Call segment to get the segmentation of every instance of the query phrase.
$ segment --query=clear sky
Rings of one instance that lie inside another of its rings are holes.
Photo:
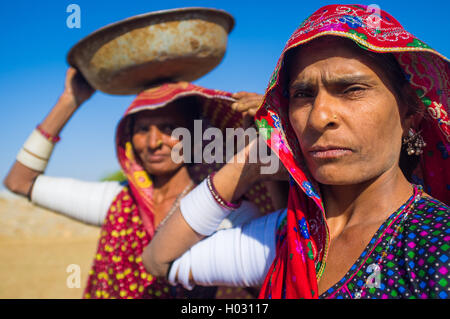
[[[198,6],[222,9],[232,14],[236,20],[235,28],[229,36],[227,52],[221,64],[209,74],[194,82],[202,86],[235,92],[243,90],[263,93],[278,58],[289,36],[306,17],[323,5],[335,3],[358,3],[343,1],[241,1],[230,0],[210,1],[94,0],[46,1],[17,0],[0,2],[0,34],[2,41],[0,53],[0,180],[4,178],[21,146],[33,129],[44,117],[56,101],[63,88],[67,52],[79,40],[93,31],[105,25],[135,15],[163,9]],[[47,175],[71,177],[87,180],[97,180],[119,168],[114,151],[114,130],[119,119],[134,96],[113,96],[98,92],[81,107],[62,132],[62,139],[56,147],[46,172]],[[450,4],[449,0],[408,1],[374,0],[358,2],[362,4],[376,4],[391,14],[409,31],[446,56],[450,57],[449,20]],[[65,9],[71,2],[81,7],[81,29],[70,29],[65,25],[68,14]]]

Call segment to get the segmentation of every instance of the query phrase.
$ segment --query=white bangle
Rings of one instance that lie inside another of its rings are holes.
[[[178,269],[178,281],[182,284],[184,288],[188,290],[192,290],[195,286],[191,284],[189,276],[191,272],[191,254],[189,253],[184,255],[183,254],[183,258],[181,258],[180,265]]]
[[[25,166],[33,170],[40,172],[44,172],[49,161],[41,159],[28,152],[23,148],[19,151],[19,152],[16,158],[16,160]]]
[[[191,264],[190,255],[190,251],[189,251],[183,255],[172,263],[170,270],[169,269],[168,281],[172,286],[176,286],[179,282],[186,290],[192,290],[195,286],[190,282],[189,277],[191,270],[190,266]]]
[[[19,152],[16,158],[16,160],[25,166],[29,168],[40,172],[44,172],[54,147],[54,144],[44,137],[39,131],[35,129],[28,138]]]
[[[180,205],[180,209],[184,218],[193,230],[202,235],[207,236],[211,235],[232,210],[224,208],[217,203],[210,191],[205,180],[204,180],[181,200]]]
[[[176,261],[175,259],[170,267],[168,277],[168,281],[172,286],[176,286],[178,284],[177,281],[177,273],[179,268],[180,262],[180,258],[176,259]]]

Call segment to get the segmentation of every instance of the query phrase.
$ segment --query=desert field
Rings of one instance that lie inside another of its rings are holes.
[[[60,298],[77,299],[82,297],[87,277],[96,249],[100,228],[87,225],[31,204],[25,199],[4,191],[0,193],[0,298]],[[75,269],[80,269],[80,287],[76,287],[78,274]]]

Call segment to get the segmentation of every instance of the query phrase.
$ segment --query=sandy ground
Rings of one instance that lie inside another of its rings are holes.
[[[3,191],[0,195],[0,298],[81,298],[88,274],[96,249],[100,228],[89,226],[36,206],[24,199]],[[77,277],[81,278],[79,288],[77,288]],[[68,270],[69,265],[79,265],[75,266]]]

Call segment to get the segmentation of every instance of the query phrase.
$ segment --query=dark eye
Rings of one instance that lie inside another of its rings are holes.
[[[141,124],[137,124],[136,126],[135,124],[134,131],[136,133],[143,133],[148,131],[149,129],[150,128],[146,125]]]
[[[176,125],[170,124],[166,124],[164,125],[159,129],[164,133],[169,134],[171,134],[176,127],[174,126]]]
[[[313,92],[309,91],[301,90],[303,91],[297,91],[293,92],[292,97],[295,98],[309,98],[314,96]]]
[[[359,86],[352,86],[345,89],[343,93],[346,94],[355,94],[360,93],[366,89],[365,87]]]

